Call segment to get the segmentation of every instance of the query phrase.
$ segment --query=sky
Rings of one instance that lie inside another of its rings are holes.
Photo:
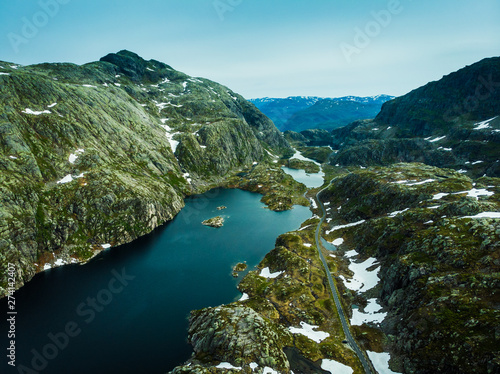
[[[127,49],[147,59],[159,60],[189,75],[208,78],[225,85],[247,98],[301,96],[340,97],[348,95],[367,96],[381,94],[399,96],[481,59],[500,55],[500,1],[493,0],[227,0],[11,0],[0,2],[0,60],[26,65],[44,62],[69,62],[80,64],[95,61],[109,53]]]

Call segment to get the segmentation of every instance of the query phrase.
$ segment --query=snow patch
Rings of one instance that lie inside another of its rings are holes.
[[[487,218],[500,219],[500,212],[483,212],[473,216],[465,216],[460,218],[473,218],[471,219]]]
[[[299,334],[303,335],[316,342],[316,343],[320,343],[324,340],[330,336],[330,334],[326,332],[320,331],[313,331],[319,327],[320,326],[310,325],[304,322],[300,322],[301,328],[293,327],[289,327],[289,331],[293,334]]]
[[[437,137],[433,139],[431,139],[432,137],[424,139],[427,140],[432,143],[437,142],[447,137],[445,136],[440,136],[442,137]]]
[[[187,182],[191,184],[192,180],[190,177],[189,179],[190,175],[189,173],[184,173],[183,176],[186,180]]]
[[[305,226],[301,228],[298,230],[296,231],[302,231],[314,225],[308,225],[306,226]]]
[[[388,214],[388,216],[392,218],[399,214],[403,213],[409,210],[409,208],[407,208],[405,209],[400,211],[396,211]]]
[[[263,368],[263,374],[281,374],[275,370],[271,368],[266,366],[266,367]]]
[[[398,373],[391,370],[390,370],[389,366],[390,354],[386,352],[378,353],[376,352],[366,351],[369,358],[376,370],[379,374],[396,374]]]
[[[342,238],[338,238],[334,240],[330,243],[333,244],[335,246],[339,246],[343,244],[344,243],[344,239]]]
[[[351,325],[361,325],[364,323],[372,322],[375,323],[381,323],[384,319],[386,317],[387,313],[379,311],[383,308],[377,303],[377,299],[373,298],[367,300],[368,304],[364,309],[364,312],[362,312],[358,309],[353,309],[353,312],[351,320]]]
[[[336,226],[331,229],[326,231],[326,234],[328,234],[334,231],[336,231],[345,228],[356,226],[365,223],[363,222],[367,222],[364,220],[362,220],[357,222],[346,224],[347,225],[342,225]]]
[[[352,368],[334,360],[328,359],[322,359],[321,368],[326,371],[330,372],[332,374],[350,374],[354,373]]]
[[[171,146],[172,150],[172,151],[174,154],[180,142],[176,140],[173,139],[173,138],[176,134],[180,134],[179,132],[171,133],[169,132],[173,130],[167,125],[159,125],[162,127],[166,130],[166,134],[165,134]]]
[[[247,293],[243,293],[239,300],[240,301],[244,301],[249,299],[249,295]]]
[[[477,199],[478,201],[480,195],[481,196],[490,196],[494,195],[494,192],[489,191],[485,189],[478,189],[474,188],[468,191],[464,191],[453,193],[454,194],[460,194],[467,193],[467,197],[472,197]]]
[[[433,195],[433,200],[439,200],[443,198],[444,197],[449,195],[449,193],[440,193]]]
[[[229,369],[240,370],[243,368],[241,367],[236,367],[229,363],[225,362],[221,362],[220,364],[216,366],[216,368],[223,369]]]
[[[498,117],[499,116],[497,116],[490,119],[480,122],[474,124],[474,126],[477,126],[472,130],[479,130],[486,129],[490,128],[490,122]]]
[[[406,184],[407,186],[411,186],[420,185],[433,182],[436,180],[433,179],[428,179],[423,181],[412,183]]]
[[[81,174],[74,177],[70,174],[66,175],[64,178],[59,181],[57,181],[57,184],[63,184],[71,182],[75,179],[84,177],[84,173],[81,173]]]
[[[284,271],[280,271],[272,273],[270,271],[269,267],[267,267],[262,269],[259,275],[262,277],[270,279],[273,279],[284,273]]]
[[[364,292],[371,289],[377,285],[379,281],[378,273],[381,266],[379,266],[373,270],[369,271],[367,269],[373,266],[377,262],[377,258],[368,258],[368,259],[360,263],[351,262],[348,267],[353,273],[352,279],[348,280],[341,275],[340,277],[344,282],[345,286],[349,289],[355,291],[360,291]],[[352,250],[345,253],[346,258],[350,258],[356,256],[357,254],[356,250]]]
[[[111,247],[111,244],[107,243],[108,244],[103,244],[101,245],[103,249],[107,249]]]
[[[22,111],[23,113],[35,115],[47,114],[51,114],[51,111],[47,110],[39,111],[34,111],[29,108],[27,108],[23,111]]]
[[[84,152],[84,149],[77,149],[74,154],[70,154],[69,158],[69,162],[73,165],[78,157],[78,155]]]
[[[313,209],[317,209],[318,207],[316,201],[312,198],[310,198],[311,205]]]

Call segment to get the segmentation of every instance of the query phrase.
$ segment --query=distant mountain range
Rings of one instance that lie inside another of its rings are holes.
[[[393,96],[385,95],[378,95],[367,97],[348,96],[336,98],[323,98],[312,96],[296,96],[285,98],[259,98],[250,100],[254,105],[271,119],[278,128],[282,131],[292,130],[298,132],[313,128],[330,130],[347,125],[356,120],[374,118],[379,112],[384,103],[394,98]]]

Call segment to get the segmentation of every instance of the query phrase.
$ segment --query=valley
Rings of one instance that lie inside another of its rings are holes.
[[[271,103],[283,124],[300,111],[307,124],[281,133],[272,121],[242,96],[208,79],[188,76],[157,60],[146,61],[132,52],[122,51],[86,65],[44,64],[20,67],[1,62],[0,186],[0,291],[4,297],[10,288],[8,269],[15,268],[18,293],[25,294],[25,311],[33,297],[46,319],[50,313],[33,284],[74,272],[73,285],[102,260],[112,269],[112,258],[123,251],[131,256],[130,267],[147,263],[140,272],[157,271],[157,278],[142,285],[152,293],[136,311],[125,312],[136,294],[127,292],[128,303],[111,304],[108,322],[120,314],[124,328],[126,319],[169,312],[170,296],[162,292],[191,274],[162,280],[161,272],[190,272],[192,255],[211,264],[195,277],[207,277],[214,270],[225,273],[205,294],[213,293],[217,298],[200,297],[177,313],[174,326],[190,311],[189,327],[184,323],[168,346],[182,345],[182,354],[172,353],[162,372],[181,373],[402,373],[494,373],[500,370],[499,352],[500,220],[499,138],[500,134],[500,58],[488,58],[396,98],[385,96],[364,100],[378,105],[370,119],[349,119],[349,113],[332,127],[331,107],[341,102],[359,106],[359,97],[336,100],[313,97],[260,101],[262,105]],[[142,241],[155,240],[157,230],[168,232],[169,243],[152,260]],[[113,351],[115,361],[136,344],[123,331],[121,348]],[[222,244],[202,250],[205,241],[202,229],[220,237]],[[252,257],[237,283],[231,272],[254,249]],[[166,349],[161,335],[155,334],[156,358]],[[475,96],[474,110],[464,111],[456,105]],[[170,333],[157,317],[146,329],[162,326],[164,336]],[[123,362],[121,372],[135,372],[139,366]],[[229,259],[223,256],[237,246],[246,249]],[[165,259],[180,242],[179,259]],[[170,231],[182,219],[191,226]],[[196,252],[182,257],[182,245]],[[70,302],[59,318],[72,314]],[[232,209],[236,201],[243,204],[239,210]],[[69,362],[79,356],[75,347]],[[91,273],[102,279],[102,269]],[[190,347],[180,342],[186,334]],[[479,88],[488,95],[474,96]],[[216,267],[220,255],[224,269]],[[270,227],[265,242],[259,240]],[[76,298],[87,294],[84,286]],[[253,232],[253,238],[237,230]],[[158,361],[150,369],[160,371]]]

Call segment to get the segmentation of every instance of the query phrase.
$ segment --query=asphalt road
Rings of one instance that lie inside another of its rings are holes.
[[[365,372],[370,374],[377,373],[371,368],[373,368],[366,356],[360,348],[350,332],[349,326],[338,295],[338,291],[333,279],[329,268],[321,250],[320,234],[321,228],[326,216],[326,211],[322,202],[320,201],[319,196],[322,192],[330,186],[331,182],[328,186],[319,191],[316,195],[316,200],[322,211],[322,216],[316,229],[315,236],[316,246],[325,270],[330,288],[331,293],[335,303],[341,323],[347,341],[358,357],[363,366]]]

